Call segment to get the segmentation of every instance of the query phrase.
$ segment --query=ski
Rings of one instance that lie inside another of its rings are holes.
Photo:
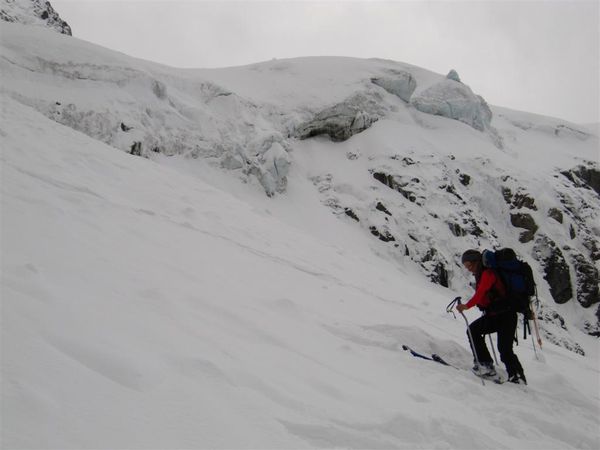
[[[428,360],[440,363],[441,364],[448,366],[450,366],[450,364],[446,363],[439,355],[433,354],[430,356],[425,355],[417,352],[413,350],[413,349],[406,345],[402,345],[402,349],[409,352],[412,356],[419,358]]]
[[[429,356],[418,352],[414,350],[410,347],[406,345],[402,345],[402,349],[409,352],[413,357],[419,358],[431,361],[450,367],[452,367],[458,370],[466,371],[465,369],[461,369],[445,361],[443,358],[436,354],[432,354]],[[491,376],[482,376],[476,373],[472,370],[469,370],[469,372],[480,378],[494,382],[496,384],[504,384],[506,380],[502,376],[498,374]]]

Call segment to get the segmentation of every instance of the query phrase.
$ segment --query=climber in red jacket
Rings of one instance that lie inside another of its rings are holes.
[[[506,298],[506,290],[501,280],[494,270],[483,266],[481,253],[476,250],[467,250],[462,256],[462,265],[475,276],[476,284],[476,291],[472,298],[465,304],[457,304],[457,310],[461,312],[476,305],[484,314],[469,325],[473,342],[470,341],[471,347],[476,354],[479,364],[475,363],[473,371],[478,374],[485,376],[495,376],[496,372],[493,362],[485,342],[485,335],[497,332],[497,343],[500,357],[506,368],[509,380],[514,383],[526,383],[524,372],[519,360],[513,351],[513,344],[517,323],[517,314],[511,307]]]

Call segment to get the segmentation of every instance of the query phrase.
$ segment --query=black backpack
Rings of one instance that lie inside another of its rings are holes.
[[[506,299],[510,302],[512,310],[522,313],[528,321],[532,319],[531,304],[531,297],[536,294],[536,286],[531,265],[518,259],[513,249],[505,248],[496,251],[486,250],[482,251],[482,258],[483,266],[494,270],[500,278],[506,289]]]

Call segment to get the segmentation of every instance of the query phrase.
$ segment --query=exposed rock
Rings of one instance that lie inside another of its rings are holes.
[[[39,25],[48,27],[62,34],[71,36],[72,32],[71,27],[61,18],[48,1],[42,0],[3,0],[0,10],[0,19],[7,22],[18,23],[29,25]]]
[[[300,139],[305,139],[320,135],[328,135],[332,141],[344,141],[357,134],[367,129],[380,118],[380,109],[374,100],[367,97],[361,94],[357,94],[346,101],[326,109],[320,112],[311,120],[299,126],[296,132],[296,136]]]
[[[591,259],[594,261],[600,260],[600,249],[598,239],[591,235],[586,235],[583,239],[583,246],[589,251]],[[574,229],[573,234],[574,236]]]
[[[450,230],[454,236],[459,237],[465,236],[468,234],[467,231],[462,228],[459,224],[452,222],[448,222],[448,226]]]
[[[468,186],[470,184],[471,178],[469,175],[462,173],[459,175],[459,179],[460,183],[464,186]]]
[[[600,302],[600,297],[599,286],[600,280],[597,268],[581,254],[578,253],[573,256],[574,267],[576,274],[577,301],[585,308],[588,308],[594,304]]]
[[[392,215],[386,207],[379,201],[378,200],[376,207],[376,209],[383,212],[389,216],[391,216]]]
[[[492,116],[491,110],[483,98],[474,94],[469,87],[461,83],[451,79],[445,79],[442,81],[433,85],[411,99],[411,103],[415,108],[424,113],[443,116],[452,119],[461,121],[480,131],[488,130],[490,127]]]
[[[138,141],[137,141],[133,143],[130,150],[130,154],[133,155],[138,156],[142,156],[142,143]]]
[[[411,190],[406,187],[412,183],[417,183],[420,181],[417,179],[413,179],[409,182],[403,180],[398,177],[393,176],[382,172],[373,172],[373,177],[377,180],[400,193],[407,199],[411,202],[416,203],[422,206],[423,202],[421,198],[420,201],[415,193]]]
[[[568,178],[576,186],[594,190],[596,193],[600,194],[600,170],[596,167],[594,167],[591,163],[587,166],[581,165],[569,170],[561,171],[561,174]]]
[[[519,240],[523,243],[528,242],[532,240],[538,227],[533,218],[530,214],[526,213],[511,213],[510,217],[511,219],[511,224],[516,227],[526,229],[527,231],[521,233]]]
[[[451,69],[447,75],[446,77],[447,79],[455,81],[461,83],[460,77],[456,71],[457,70]]]
[[[595,323],[592,323],[586,320],[583,327],[584,331],[591,336],[600,337],[600,305],[599,305],[595,313],[596,319]]]
[[[445,262],[443,261],[435,248],[430,248],[421,260],[423,268],[429,273],[429,277],[432,282],[439,284],[445,287],[449,287],[448,280],[448,272],[446,268]]]
[[[548,217],[552,218],[562,225],[563,222],[563,214],[561,210],[557,208],[550,208],[548,211]]]
[[[521,190],[518,190],[513,199],[513,206],[518,209],[523,208],[527,208],[535,211],[537,209],[534,198],[527,193]]]
[[[349,208],[345,208],[344,213],[355,221],[360,222],[359,218],[353,210]]]
[[[371,82],[381,87],[390,93],[399,97],[406,102],[409,102],[411,97],[417,86],[416,80],[410,73],[403,71],[393,71],[393,77],[385,77],[371,78]]]
[[[377,227],[373,226],[372,225],[369,229],[374,236],[378,237],[381,241],[385,242],[396,241],[395,237],[387,230],[380,231]]]
[[[507,187],[503,186],[501,189],[502,194],[505,201],[508,205],[512,205],[512,201],[513,195],[511,189]]]
[[[511,209],[516,209],[527,208],[536,211],[535,199],[522,188],[518,188],[516,193],[513,194],[512,190],[504,185],[501,189],[502,189],[502,194],[506,203],[509,204]]]
[[[569,231],[570,237],[571,239],[575,239],[576,237],[576,232],[574,227],[573,224],[570,224]]]
[[[456,190],[455,186],[452,184],[446,184],[448,185],[443,185],[438,188],[442,189],[456,197],[462,204],[466,204],[465,203],[462,197]]]
[[[565,303],[573,297],[572,283],[571,282],[569,268],[561,251],[554,242],[545,235],[541,235],[536,240],[533,250],[533,255],[536,260],[540,262],[544,270],[544,278],[548,284],[550,289],[550,293],[555,302],[561,304]]]

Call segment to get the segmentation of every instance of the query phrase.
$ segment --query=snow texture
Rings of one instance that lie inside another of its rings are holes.
[[[225,69],[176,69],[142,61],[43,28],[5,23],[0,44],[2,78],[0,119],[2,284],[1,348],[2,360],[1,445],[8,448],[600,448],[600,412],[597,316],[593,285],[597,283],[600,198],[596,190],[598,136],[587,128],[556,119],[492,107],[488,127],[480,131],[453,118],[425,113],[370,80],[390,77],[391,71],[410,73],[417,85],[410,101],[461,83],[400,62],[343,58],[300,58]],[[516,350],[525,368],[530,386],[485,385],[466,372],[415,359],[400,349],[403,343],[422,353],[436,353],[463,369],[472,364],[463,323],[443,311],[455,295],[470,296],[469,279],[457,262],[464,249],[511,246],[534,267],[538,281],[543,352],[522,341]],[[296,139],[302,127],[354,106],[353,119],[378,118],[338,143],[324,136]],[[553,297],[553,282],[541,277],[555,273],[560,250],[574,298],[559,305]],[[532,242],[519,242],[521,230],[511,225],[511,214],[527,213],[537,226]],[[491,126],[505,144],[499,149]]]

